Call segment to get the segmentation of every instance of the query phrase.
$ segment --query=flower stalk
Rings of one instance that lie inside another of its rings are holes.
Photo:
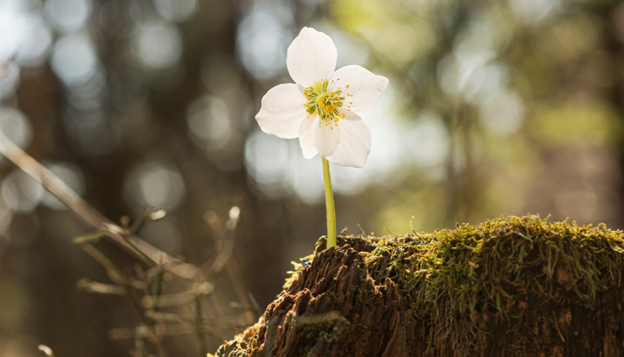
[[[336,246],[336,219],[335,210],[334,199],[329,168],[329,163],[324,157],[322,158],[323,166],[324,185],[325,193],[326,208],[327,228],[327,249],[331,248]]]

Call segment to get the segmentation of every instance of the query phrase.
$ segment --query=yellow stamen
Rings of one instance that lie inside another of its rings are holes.
[[[333,122],[337,123],[340,118],[344,118],[344,113],[341,113],[339,108],[343,107],[345,98],[342,93],[341,86],[333,90],[330,90],[328,80],[322,80],[311,86],[304,89],[304,94],[307,98],[307,103],[303,105],[306,107],[306,112],[311,115],[317,114],[326,125],[329,123]],[[347,94],[348,97],[353,95]],[[331,124],[329,128],[333,128]]]

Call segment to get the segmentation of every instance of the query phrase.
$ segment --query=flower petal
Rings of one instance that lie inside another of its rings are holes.
[[[357,65],[350,65],[341,68],[336,71],[331,78],[332,88],[341,87],[345,98],[343,109],[352,111],[361,114],[370,109],[377,101],[382,90],[386,89],[389,83],[388,79],[382,76],[376,75],[362,67]]]
[[[352,111],[343,110],[339,111],[343,114],[344,114],[344,119],[351,120],[362,120],[362,118],[356,113]]]
[[[349,120],[340,120],[339,124],[341,136],[338,147],[332,154],[325,158],[334,164],[351,167],[362,168],[365,166],[368,155],[371,150],[371,133],[367,123],[352,111],[344,117]]]
[[[336,66],[337,56],[337,51],[333,42],[330,37],[323,33],[311,28],[304,27],[296,38],[292,42],[287,51],[287,67],[290,74],[295,82],[306,87],[313,85],[322,79],[329,79],[334,71]]]
[[[309,114],[301,123],[299,130],[299,136],[301,136],[307,132],[308,132],[311,127],[315,124],[318,124],[319,119],[318,115],[310,116]]]
[[[341,131],[339,125],[328,125],[320,121],[320,125],[314,127],[314,141],[315,147],[321,156],[326,158],[334,152],[338,146],[340,139],[340,133]]]
[[[300,92],[296,84],[281,84],[270,89],[261,100],[261,109],[255,117],[261,129],[266,133],[283,138],[295,138],[299,136],[299,130],[302,120],[308,116],[305,110],[305,106],[306,99]]]
[[[315,130],[308,130],[304,134],[300,135],[299,139],[300,145],[302,149],[303,155],[306,159],[310,159],[316,156],[318,152],[315,147],[314,142],[314,136]]]

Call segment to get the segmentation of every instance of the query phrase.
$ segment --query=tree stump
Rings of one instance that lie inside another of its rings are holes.
[[[624,234],[620,231],[610,231],[603,225],[582,227],[564,222],[548,222],[535,216],[498,218],[476,226],[462,225],[455,229],[393,237],[338,237],[339,248],[324,250],[325,240],[321,237],[314,255],[302,260],[276,300],[268,306],[258,323],[220,347],[215,355],[220,357],[265,356],[383,356],[624,356],[624,315],[622,311],[624,292],[621,288],[624,257]]]

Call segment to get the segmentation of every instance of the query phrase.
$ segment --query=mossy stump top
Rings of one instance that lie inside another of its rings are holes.
[[[455,229],[380,238],[347,236],[339,237],[337,249],[324,250],[325,239],[319,240],[315,254],[303,259],[286,283],[283,292],[268,307],[258,323],[222,346],[215,355],[220,357],[265,356],[508,356],[624,356],[624,325],[622,279],[624,263],[624,233],[607,229],[604,225],[583,227],[565,222],[549,222],[536,216],[512,217],[486,221],[479,225],[459,225]]]

